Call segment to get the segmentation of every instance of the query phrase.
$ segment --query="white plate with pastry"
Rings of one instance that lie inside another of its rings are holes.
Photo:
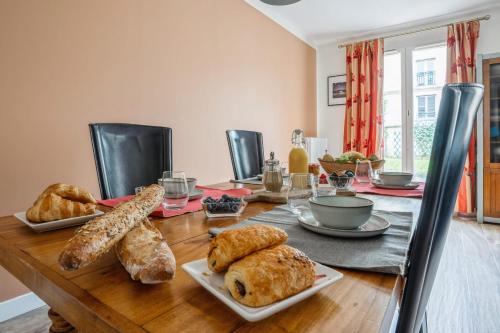
[[[315,262],[315,268],[316,279],[312,286],[292,296],[268,305],[259,307],[250,307],[237,302],[232,296],[224,284],[224,273],[216,273],[209,270],[207,266],[207,258],[185,263],[182,267],[191,277],[221,301],[242,317],[248,321],[258,321],[268,317],[297,303],[311,296],[327,286],[331,285],[342,278],[343,276],[340,272]]]
[[[99,210],[95,210],[95,213],[88,215],[69,218],[57,220],[46,222],[42,222],[34,223],[29,221],[26,216],[26,212],[15,213],[14,216],[26,225],[33,230],[37,232],[44,232],[59,229],[71,227],[81,225],[90,220],[96,217],[104,214],[105,213]]]

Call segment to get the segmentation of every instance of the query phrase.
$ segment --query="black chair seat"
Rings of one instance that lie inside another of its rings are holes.
[[[262,133],[242,130],[227,130],[226,134],[230,152],[235,179],[238,180],[254,177],[262,173],[264,164],[264,154]]]
[[[483,95],[483,86],[478,84],[449,84],[444,87],[436,126],[425,189],[420,212],[415,232],[411,243],[408,264],[408,272],[396,332],[407,333],[426,332],[426,308],[442,254],[453,211],[464,166],[475,117]]]
[[[101,195],[103,199],[118,197],[133,194],[136,187],[156,183],[158,178],[161,178],[163,171],[172,170],[172,129],[165,127],[161,127],[129,124],[109,123],[89,124]]]

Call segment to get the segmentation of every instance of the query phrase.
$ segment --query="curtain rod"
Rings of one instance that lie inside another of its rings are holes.
[[[425,31],[432,30],[449,26],[449,25],[454,24],[477,20],[480,21],[485,20],[489,20],[491,16],[490,15],[486,15],[484,16],[470,19],[463,21],[454,22],[440,25],[432,26],[418,29],[406,31],[407,32],[397,33],[391,34],[379,37],[377,38],[384,39],[391,38],[406,35],[412,34]],[[354,43],[362,42],[360,41],[352,41],[354,42],[346,43],[342,44],[337,47],[339,48],[343,48]]]

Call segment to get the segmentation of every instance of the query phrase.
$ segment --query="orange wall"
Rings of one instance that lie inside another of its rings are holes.
[[[274,150],[279,158],[285,159],[290,145],[291,132],[295,128],[304,128],[307,135],[316,135],[315,51],[241,0],[93,0],[67,1],[5,0],[0,2],[0,140],[1,164],[0,216],[26,209],[46,185],[58,181],[80,185],[98,194],[98,186],[87,125],[91,122],[126,122],[173,127],[174,169],[185,171],[205,184],[228,180],[233,175],[224,130],[231,128],[263,131],[266,151]],[[2,282],[0,301],[6,298]],[[0,282],[6,277],[0,270]]]

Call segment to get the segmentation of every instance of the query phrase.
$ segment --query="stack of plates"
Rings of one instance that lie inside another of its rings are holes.
[[[335,237],[350,238],[362,238],[373,237],[382,234],[390,227],[390,223],[382,217],[375,215],[371,215],[370,219],[366,223],[355,229],[336,229],[324,226],[316,220],[310,210],[306,210],[301,212],[298,218],[299,224],[306,229],[317,233]]]
[[[381,180],[374,179],[373,181],[372,179],[372,183],[375,187],[385,189],[389,189],[408,190],[412,190],[418,188],[419,184],[418,182],[411,182],[405,185],[388,185],[384,184]]]
[[[192,192],[189,193],[189,201],[201,198],[203,197],[203,190],[198,189],[194,188]]]

